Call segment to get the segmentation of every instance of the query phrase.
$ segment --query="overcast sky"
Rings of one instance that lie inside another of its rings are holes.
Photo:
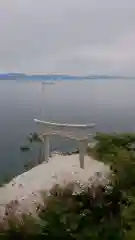
[[[8,72],[13,71],[31,73],[51,73],[86,74],[96,73],[130,75],[135,75],[135,0],[0,0],[0,72]]]

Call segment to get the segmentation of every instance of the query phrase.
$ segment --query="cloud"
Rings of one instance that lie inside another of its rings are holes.
[[[35,73],[39,72],[44,73],[57,72],[73,74],[87,74],[94,73],[117,74],[122,74],[135,75],[134,65],[135,57],[135,45],[134,47],[135,33],[134,25],[135,19],[135,0],[116,0],[112,1],[104,0],[41,0],[12,0],[12,4],[7,0],[0,0],[0,27],[1,31],[0,44],[0,71],[17,71],[29,73]]]

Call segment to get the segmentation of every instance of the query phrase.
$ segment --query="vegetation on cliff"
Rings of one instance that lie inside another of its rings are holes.
[[[18,218],[15,214],[14,208],[10,207],[7,207],[4,221],[5,222],[1,223],[0,229],[4,237],[8,239],[16,238],[23,239],[30,239],[30,236],[39,237],[41,236],[45,239],[56,239],[61,237],[65,239],[76,239],[80,240],[87,239],[99,240],[97,239],[109,240],[113,239],[120,240],[130,240],[135,239],[135,161],[134,146],[135,138],[135,134],[111,134],[113,135],[99,133],[96,137],[97,145],[93,148],[88,150],[89,154],[93,155],[98,159],[110,165],[112,172],[108,186],[96,186],[94,185],[89,188],[85,188],[81,193],[74,194],[73,188],[75,183],[70,184],[63,189],[61,189],[58,185],[51,189],[49,198],[43,193],[44,206],[37,206],[37,212],[38,218],[33,218],[32,216],[24,215]]]

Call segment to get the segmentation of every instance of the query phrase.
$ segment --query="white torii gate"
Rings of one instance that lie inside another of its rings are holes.
[[[86,150],[86,143],[88,143],[89,137],[93,135],[92,134],[88,134],[90,128],[91,129],[95,127],[95,124],[93,123],[88,125],[70,124],[66,124],[47,122],[36,119],[34,119],[35,122],[40,125],[40,128],[42,132],[42,134],[41,134],[44,139],[45,155],[45,160],[47,163],[49,159],[50,147],[49,140],[49,136],[53,135],[57,135],[62,137],[71,139],[76,140],[79,142],[79,153],[80,167],[83,168],[84,168],[84,157]]]

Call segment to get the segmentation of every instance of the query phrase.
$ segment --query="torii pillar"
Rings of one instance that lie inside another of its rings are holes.
[[[45,158],[45,162],[48,162],[49,161],[50,151],[50,146],[49,137],[50,136],[46,135],[44,137],[44,148],[45,156],[44,154]]]
[[[86,151],[86,145],[84,141],[83,140],[79,140],[79,154],[80,168],[83,168],[84,170],[84,158]]]

